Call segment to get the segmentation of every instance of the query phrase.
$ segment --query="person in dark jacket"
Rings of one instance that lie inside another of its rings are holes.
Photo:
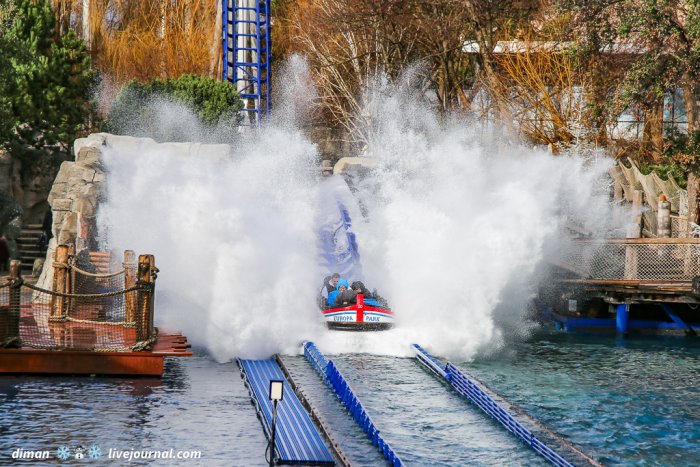
[[[367,298],[371,298],[371,294],[370,292],[361,281],[354,281],[351,285],[351,289],[355,290],[358,294],[362,294]]]
[[[348,306],[355,305],[357,300],[356,293],[353,289],[348,289],[339,293],[336,297],[334,303],[334,307],[336,308]]]
[[[4,271],[8,270],[8,261],[10,257],[9,250],[7,243],[6,237],[0,237],[0,271]]]
[[[374,306],[380,306],[380,304],[365,286],[361,281],[354,281],[351,285],[351,289],[355,291],[357,295],[358,294],[362,294],[364,297],[364,304]]]
[[[53,221],[52,214],[52,210],[50,209],[46,211],[42,225],[42,233],[37,243],[37,247],[44,252],[48,247],[49,239],[53,238],[52,229]]]

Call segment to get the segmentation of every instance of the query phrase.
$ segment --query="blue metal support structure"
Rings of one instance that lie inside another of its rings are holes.
[[[221,0],[223,4],[223,80],[232,82],[240,94],[244,102],[244,117],[243,126],[266,126],[269,122],[270,100],[271,57],[270,12],[270,0]]]
[[[277,363],[272,360],[238,360],[238,363],[243,377],[263,426],[266,435],[269,439],[271,435],[273,404],[269,399],[268,395],[270,380],[284,380],[284,399],[278,403],[276,434],[276,449],[280,464],[313,465],[335,465],[334,461],[307,413],[303,408],[294,391],[285,380],[283,373]]]
[[[385,442],[378,429],[348,383],[332,361],[327,359],[315,346],[312,342],[306,342],[304,346],[304,355],[324,380],[335,392],[339,400],[345,405],[346,409],[352,416],[354,420],[372,442],[389,462],[392,467],[401,467],[405,465],[391,447]]]
[[[626,338],[628,336],[629,318],[629,304],[617,304],[616,328],[618,337],[622,338]]]
[[[689,325],[684,322],[674,311],[669,304],[665,303],[660,303],[661,307],[678,326],[681,330],[682,328],[688,336],[697,336],[697,334],[693,328]]]

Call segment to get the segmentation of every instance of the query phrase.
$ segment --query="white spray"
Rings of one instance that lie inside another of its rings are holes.
[[[246,138],[233,149],[229,160],[178,159],[164,151],[145,154],[109,154],[109,198],[100,211],[101,226],[111,246],[155,254],[159,268],[157,325],[181,328],[195,344],[205,344],[220,362],[236,357],[268,358],[273,352],[298,352],[302,340],[314,340],[326,353],[363,352],[408,356],[410,343],[420,343],[436,354],[452,358],[469,358],[486,346],[500,343],[504,337],[494,322],[494,309],[501,304],[507,284],[532,275],[547,243],[555,238],[562,204],[584,215],[607,216],[606,200],[594,194],[595,180],[601,170],[584,170],[581,159],[553,156],[543,151],[524,154],[498,154],[486,149],[475,129],[459,121],[445,125],[408,90],[393,87],[370,97],[376,125],[370,153],[381,165],[367,183],[372,187],[352,196],[337,179],[328,183],[336,193],[345,190],[344,202],[350,210],[358,240],[366,285],[386,297],[397,316],[397,328],[382,333],[346,333],[326,330],[317,323],[315,298],[323,275],[315,247],[320,201],[329,189],[309,175],[317,155],[315,146],[290,126],[290,118],[281,118],[282,126],[265,130],[259,138]],[[509,309],[523,310],[528,297],[523,295]],[[370,215],[364,219],[356,202],[359,197]],[[512,320],[521,320],[520,312],[514,312]]]

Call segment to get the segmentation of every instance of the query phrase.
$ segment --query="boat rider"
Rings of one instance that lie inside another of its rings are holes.
[[[324,283],[321,290],[321,294],[325,300],[327,300],[331,292],[337,290],[337,284],[341,277],[339,273],[335,273],[331,276],[329,276],[324,279]]]
[[[361,281],[356,281],[351,284],[351,289],[355,291],[357,295],[358,294],[362,294],[364,297],[364,301],[363,299],[364,304],[372,306],[380,306],[379,302],[373,298],[373,296]]]
[[[346,290],[339,293],[336,297],[334,303],[334,307],[336,308],[355,305],[357,303],[356,294],[354,290],[350,288]]]
[[[349,287],[347,280],[343,279],[339,279],[337,282],[337,290],[332,291],[328,295],[328,303],[330,307],[334,306],[337,295],[347,290]]]

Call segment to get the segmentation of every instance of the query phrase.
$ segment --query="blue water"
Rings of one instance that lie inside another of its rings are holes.
[[[613,338],[585,337],[546,331],[525,342],[509,344],[502,352],[459,365],[608,466],[700,466],[700,342],[675,338],[634,338],[620,343]],[[190,358],[166,359],[164,378],[0,377],[0,465],[19,465],[10,457],[13,449],[51,450],[51,459],[38,461],[21,460],[22,465],[76,465],[76,461],[61,461],[54,456],[58,446],[99,446],[103,456],[98,460],[83,460],[88,465],[129,465],[121,459],[107,459],[108,450],[182,450],[202,452],[200,460],[131,460],[132,465],[264,466],[265,437],[235,363],[218,364],[204,354]],[[386,439],[407,465],[548,466],[531,450],[412,359],[350,354],[332,357],[358,395]],[[284,356],[285,361],[310,401],[316,406],[353,466],[387,465],[302,356]]]
[[[58,377],[0,377],[0,465],[74,465],[80,462],[90,466],[117,465],[265,466],[263,454],[267,443],[236,364],[217,364],[205,356],[167,359],[163,378],[128,379],[118,378]],[[117,450],[201,451],[201,459],[176,460],[134,460],[130,462],[107,458],[110,448]],[[78,445],[88,448],[94,445],[101,449],[102,455],[99,459],[60,461],[55,454],[60,445],[73,448]],[[13,461],[10,453],[17,448],[51,451],[51,459]]]
[[[700,341],[696,339],[647,337],[636,337],[623,341],[605,337],[581,336],[559,332],[543,332],[527,342],[511,345],[501,354],[457,366],[469,371],[511,401],[517,404],[604,464],[612,466],[700,466]]]
[[[440,466],[478,465],[483,466],[544,466],[549,464],[472,405],[426,370],[414,359],[370,356],[364,355],[342,355],[333,359],[380,430],[384,438],[407,465]]]

